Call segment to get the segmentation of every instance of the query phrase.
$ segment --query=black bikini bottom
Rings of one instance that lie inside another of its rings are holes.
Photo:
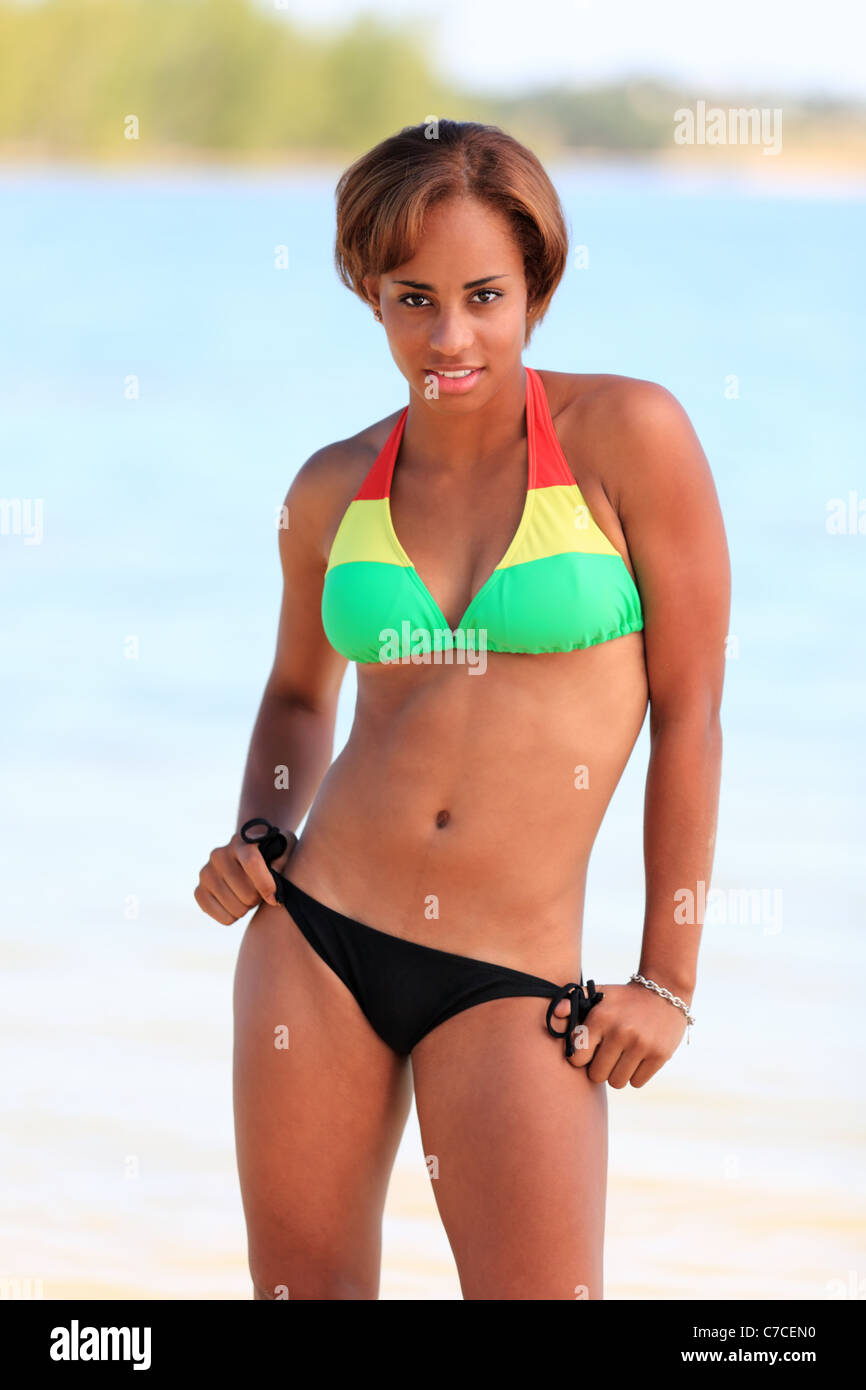
[[[584,990],[582,971],[580,983],[557,984],[517,970],[419,944],[377,930],[318,901],[272,868],[277,901],[285,906],[309,944],[347,986],[376,1033],[398,1054],[407,1055],[434,1028],[459,1012],[492,999],[530,995],[550,999],[545,1022],[551,1036],[565,1038],[565,1057],[575,1055],[573,1031],[604,996],[589,979]],[[257,843],[268,865],[286,849],[286,838],[266,820],[247,820],[240,832],[246,843]],[[553,1010],[564,997],[570,1000],[571,1013],[562,1032],[553,1027]],[[265,835],[253,838],[246,833],[251,826],[267,826]]]

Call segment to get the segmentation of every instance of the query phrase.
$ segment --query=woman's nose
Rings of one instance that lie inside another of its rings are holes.
[[[442,310],[438,316],[430,335],[429,346],[443,357],[455,358],[469,347],[473,340],[472,328],[461,311],[450,311]]]

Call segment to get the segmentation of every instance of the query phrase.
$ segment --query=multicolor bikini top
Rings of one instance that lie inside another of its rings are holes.
[[[321,608],[324,630],[332,646],[349,660],[364,663],[423,660],[423,655],[457,648],[531,654],[566,652],[595,645],[644,628],[639,592],[622,557],[596,524],[572,475],[556,435],[543,383],[534,369],[525,366],[528,461],[528,485],[520,523],[500,562],[471,600],[457,627],[452,630],[395,533],[388,499],[409,406],[403,412],[341,520],[331,548],[324,579]]]

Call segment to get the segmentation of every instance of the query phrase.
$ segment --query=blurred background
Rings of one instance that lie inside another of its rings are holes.
[[[722,12],[584,0],[459,4],[248,3],[244,0],[2,0],[0,19],[0,557],[3,564],[0,849],[3,890],[0,1130],[0,1297],[250,1298],[231,1109],[231,980],[242,927],[221,928],[191,898],[208,852],[232,833],[249,735],[272,659],[280,594],[275,515],[295,471],[312,451],[399,408],[408,394],[373,316],[338,282],[332,263],[335,182],[346,164],[385,135],[436,116],[494,122],[529,144],[543,160],[566,208],[573,258],[525,360],[539,369],[623,374],[662,382],[688,410],[713,469],[728,529],[734,581],[725,702],[723,791],[691,1040],[644,1089],[611,1090],[605,1294],[624,1299],[852,1298],[866,1295],[862,1004],[864,889],[864,284],[866,124],[863,12],[855,1],[731,0]],[[585,975],[616,982],[636,968],[643,908],[642,799],[649,739],[646,727],[608,813],[591,862],[584,937]],[[413,1110],[388,1194],[381,1293],[384,1299],[459,1299],[457,1273],[436,1209]],[[349,734],[355,685],[350,668],[342,692],[336,749]],[[754,139],[735,135],[737,109],[755,110]]]

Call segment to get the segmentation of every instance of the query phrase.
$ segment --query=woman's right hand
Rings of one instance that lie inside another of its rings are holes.
[[[213,850],[208,861],[202,869],[194,897],[201,910],[225,926],[232,924],[262,902],[277,906],[273,876],[269,867],[256,844],[244,841],[238,831],[227,844]],[[295,834],[290,831],[282,831],[288,842],[287,850],[274,861],[272,867],[278,871],[283,870],[298,842]]]

